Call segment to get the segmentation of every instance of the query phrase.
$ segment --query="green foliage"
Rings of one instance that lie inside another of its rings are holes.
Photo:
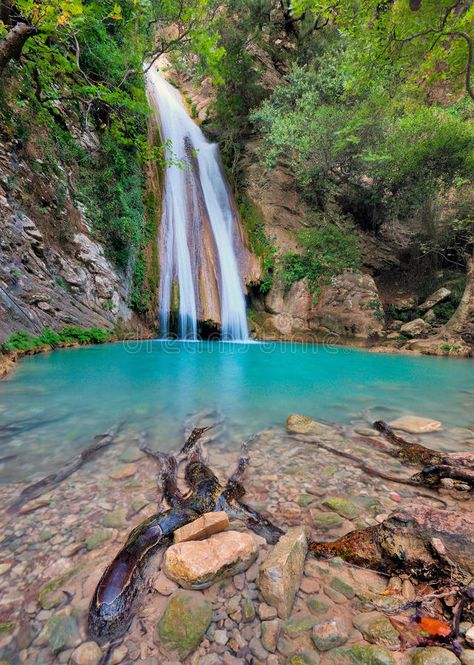
[[[445,193],[460,177],[470,180],[474,174],[474,124],[471,119],[440,106],[404,106],[390,98],[387,91],[376,88],[359,97],[345,93],[340,78],[343,62],[340,69],[325,68],[315,71],[300,67],[294,68],[287,78],[286,84],[276,89],[271,97],[251,116],[263,135],[265,162],[270,169],[281,160],[290,167],[308,203],[315,208],[326,209],[335,203],[365,229],[376,230],[385,220],[397,214],[403,220],[420,213],[437,197]],[[340,58],[345,58],[348,51],[339,49]],[[328,85],[328,76],[332,76],[333,86]]]
[[[360,252],[356,236],[350,233],[350,228],[340,228],[333,223],[322,220],[300,234],[299,239],[304,248],[303,254],[289,252],[283,255],[281,259],[281,268],[284,286],[288,289],[297,281],[306,279],[310,291],[317,298],[323,285],[329,284],[332,278],[346,270],[359,270],[361,266]]]
[[[42,332],[38,337],[25,332],[17,332],[10,336],[2,345],[1,350],[6,353],[18,352],[27,353],[40,348],[49,347],[53,348],[74,343],[78,343],[82,345],[89,344],[100,344],[111,340],[111,335],[109,331],[97,327],[87,328],[70,326],[54,331],[49,328],[44,328]]]

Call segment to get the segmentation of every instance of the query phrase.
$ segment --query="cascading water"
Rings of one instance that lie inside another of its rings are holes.
[[[198,320],[220,319],[222,339],[244,341],[248,339],[248,332],[244,297],[234,244],[236,233],[236,215],[222,169],[217,145],[208,142],[199,128],[188,115],[178,91],[163,78],[156,69],[150,68],[147,74],[149,100],[160,124],[168,162],[165,175],[163,210],[160,233],[161,259],[160,296],[160,329],[163,337],[169,336],[171,312],[174,306],[173,285],[177,283],[179,296],[178,329],[182,339],[197,339]],[[215,316],[208,316],[211,310]]]

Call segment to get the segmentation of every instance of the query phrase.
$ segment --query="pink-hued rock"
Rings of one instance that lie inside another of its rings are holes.
[[[229,517],[224,511],[218,512],[205,513],[197,519],[177,529],[174,533],[174,543],[178,543],[195,540],[200,540],[225,530],[229,525]]]
[[[235,531],[226,531],[213,535],[206,540],[175,543],[169,547],[164,556],[162,568],[167,577],[187,589],[198,589],[208,587],[215,582],[226,577],[231,577],[244,571],[254,562],[258,554],[258,549],[253,537],[249,534]]]

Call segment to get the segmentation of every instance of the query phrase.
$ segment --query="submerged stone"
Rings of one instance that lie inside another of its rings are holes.
[[[89,551],[96,549],[102,545],[105,542],[111,538],[113,533],[111,529],[101,529],[93,534],[87,538],[85,542],[86,546]]]
[[[314,614],[322,614],[326,612],[330,605],[322,599],[323,598],[319,597],[312,597],[307,601],[307,605],[310,611]]]
[[[292,414],[287,418],[286,425],[288,433],[307,434],[321,435],[330,431],[330,427],[313,420],[306,416],[298,414]]]
[[[82,644],[75,649],[71,656],[71,665],[98,665],[99,662],[102,656],[102,651],[96,642],[90,641]]]
[[[315,528],[321,530],[328,530],[341,527],[343,524],[343,519],[335,512],[318,512],[312,511],[311,514]]]
[[[316,622],[315,618],[306,614],[301,616],[297,616],[293,618],[288,619],[282,626],[282,631],[291,638],[299,637],[299,635],[312,629]]]
[[[330,586],[336,591],[343,594],[346,598],[350,600],[354,598],[355,592],[351,585],[350,585],[342,579],[338,577],[334,577],[330,582]]]
[[[350,647],[335,648],[328,656],[327,665],[396,665],[391,653],[387,649],[373,645],[355,645]]]
[[[312,639],[316,647],[320,651],[328,651],[334,648],[339,647],[346,643],[349,637],[348,633],[344,629],[338,622],[336,618],[326,622],[316,624],[313,628]]]
[[[50,618],[47,625],[48,645],[50,651],[54,656],[63,650],[77,646],[81,641],[79,629],[76,621],[73,617],[65,615],[55,615]]]
[[[384,615],[376,611],[364,613],[354,617],[353,622],[354,626],[358,629],[369,642],[395,650],[400,648],[400,640],[398,631],[393,626],[388,618]]]
[[[155,642],[170,652],[176,652],[180,659],[184,659],[199,645],[207,630],[212,620],[212,605],[204,599],[203,595],[197,592],[178,590],[171,598],[161,619],[157,624],[155,634]]]
[[[121,528],[126,525],[126,512],[120,509],[108,513],[105,515],[102,522],[104,527],[115,528]]]
[[[397,419],[389,423],[391,428],[405,431],[409,433],[418,434],[434,432],[442,430],[442,424],[440,421],[432,419],[415,416],[406,416]]]
[[[360,511],[358,507],[353,503],[346,499],[338,497],[330,497],[323,502],[323,505],[331,510],[348,519],[353,519],[359,515]]]
[[[412,665],[460,665],[460,660],[449,650],[439,647],[432,647],[434,646],[417,649],[412,656]]]

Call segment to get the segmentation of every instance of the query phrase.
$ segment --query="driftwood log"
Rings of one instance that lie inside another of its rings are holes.
[[[95,591],[89,610],[88,627],[90,638],[101,643],[117,639],[126,632],[132,619],[135,603],[146,582],[148,566],[153,556],[161,547],[170,544],[172,535],[176,529],[196,519],[204,513],[225,511],[231,519],[238,519],[246,523],[249,528],[263,537],[270,543],[276,543],[283,531],[241,500],[246,491],[239,481],[249,462],[245,445],[235,471],[225,485],[221,485],[217,477],[204,462],[199,441],[208,428],[198,428],[193,430],[177,456],[152,450],[142,441],[141,450],[161,462],[160,484],[169,509],[159,512],[138,525],[129,535],[125,544],[104,572]],[[185,496],[178,487],[177,474],[180,461],[185,461],[185,481],[190,491]]]
[[[391,455],[405,462],[423,467],[419,473],[412,476],[412,480],[420,484],[437,487],[441,485],[467,491],[474,489],[474,453],[467,452],[451,453],[441,452],[432,450],[420,444],[408,442],[394,432],[386,422],[380,420],[373,423],[373,427],[384,435],[388,442],[392,445],[392,449],[386,451]]]

